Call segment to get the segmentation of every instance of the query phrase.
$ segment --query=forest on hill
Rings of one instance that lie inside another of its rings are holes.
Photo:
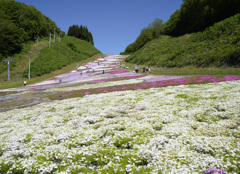
[[[183,35],[192,33],[203,32],[208,28],[216,23],[221,21],[234,15],[240,13],[240,1],[238,0],[184,0],[180,9],[176,10],[171,16],[169,20],[164,23],[162,20],[158,19],[154,21],[146,28],[142,29],[140,34],[135,41],[127,46],[125,50],[122,54],[132,54],[137,51],[144,47],[144,45],[151,41],[155,39],[159,39],[163,35],[167,35],[173,37],[183,36]],[[230,28],[228,29],[228,23],[223,23],[227,25],[222,27],[222,29],[218,28],[215,32],[221,32],[217,34],[219,35],[225,30],[233,30]],[[239,27],[235,26],[237,31],[239,31]],[[157,61],[155,64],[161,65]],[[131,56],[128,60],[133,59]],[[162,42],[161,39],[158,41]],[[139,62],[139,60],[134,62]],[[161,57],[161,55],[158,56]],[[144,60],[141,61],[144,62]]]
[[[72,36],[82,40],[84,40],[92,44],[93,46],[94,44],[93,37],[91,32],[88,30],[87,26],[82,26],[82,25],[80,26],[76,25],[72,25],[71,27],[70,25],[68,32],[68,36]]]
[[[23,47],[23,43],[35,40],[37,36],[38,38],[45,37],[49,35],[49,33],[53,33],[55,28],[55,32],[59,33],[61,31],[52,20],[45,16],[33,6],[29,6],[23,3],[12,0],[1,0],[0,3],[0,46],[1,44],[0,51],[0,61],[5,57],[12,55],[21,51]]]
[[[240,67],[240,13],[233,16],[222,21],[217,23],[201,32],[192,33],[177,37],[173,37],[165,35],[162,35],[157,38],[147,43],[140,49],[135,52],[129,56],[126,60],[128,62],[137,64],[154,66],[159,67],[182,67],[186,66],[205,67],[211,66],[218,67]]]
[[[195,32],[202,31],[208,27],[212,26],[214,24],[232,16],[238,13],[240,13],[240,1],[238,0],[184,0],[183,4],[181,5],[181,9],[177,10],[176,11],[176,12],[172,14],[170,18],[167,22],[163,24],[163,34],[173,36],[180,36],[189,33]]]

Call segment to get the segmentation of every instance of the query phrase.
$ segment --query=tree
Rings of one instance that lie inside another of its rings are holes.
[[[88,29],[86,26],[71,25],[73,26],[70,26],[68,31],[68,35],[71,36],[78,38],[82,40],[84,40],[92,44],[93,45],[94,45],[92,33],[91,35],[91,31],[90,33]]]
[[[149,24],[147,28],[149,28],[153,29],[153,30],[156,34],[158,37],[160,35],[162,31],[162,27],[163,21],[162,19],[156,18],[153,22]]]

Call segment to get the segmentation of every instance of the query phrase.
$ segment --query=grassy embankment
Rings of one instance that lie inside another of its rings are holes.
[[[29,43],[24,46],[24,48],[20,54],[15,55],[12,59],[16,61],[15,66],[10,65],[12,68],[10,73],[11,77],[11,81],[9,83],[7,80],[7,69],[5,68],[5,71],[0,74],[0,89],[10,88],[15,87],[23,86],[23,81],[26,80],[28,84],[32,84],[52,77],[57,75],[71,71],[78,64],[83,64],[90,61],[94,60],[102,56],[101,52],[94,47],[89,43],[69,36],[65,36],[60,42],[57,39],[55,44],[51,42],[51,47],[49,50],[49,45],[48,38],[41,39],[39,42],[38,49],[37,48],[37,43]],[[32,51],[31,58],[31,80],[28,80],[27,75],[28,75],[29,51]],[[8,67],[1,63],[1,67]]]
[[[151,66],[152,73],[166,75],[240,75],[240,14],[238,14],[216,24],[202,32],[188,34],[178,37],[162,36],[149,42],[144,46],[126,59],[127,65],[128,67],[134,66],[127,63],[129,63],[144,66]]]

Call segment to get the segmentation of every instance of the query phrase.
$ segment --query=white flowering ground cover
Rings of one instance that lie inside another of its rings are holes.
[[[225,82],[191,85],[170,86],[166,87],[123,91],[90,95],[79,98],[73,98],[42,103],[34,106],[6,111],[0,113],[0,173],[129,173],[199,173],[213,166],[225,169],[229,172],[238,172],[240,161],[240,81]]]

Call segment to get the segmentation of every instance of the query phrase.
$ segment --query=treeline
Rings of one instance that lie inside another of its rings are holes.
[[[163,26],[163,33],[167,35],[174,36],[179,36],[188,33],[202,31],[206,28],[213,25],[214,24],[238,13],[240,13],[240,1],[238,0],[185,0],[182,5],[180,10],[178,10],[174,13],[173,13],[171,17]]]
[[[184,0],[182,4],[180,9],[176,10],[171,16],[169,20],[162,25],[161,20],[155,20],[152,24],[158,25],[158,33],[156,34],[151,25],[147,29],[143,29],[141,33],[134,43],[131,44],[126,47],[125,52],[120,54],[130,54],[138,50],[145,45],[149,41],[159,37],[160,35],[179,36],[189,33],[202,31],[207,28],[218,22],[223,20],[240,12],[240,0]],[[149,33],[152,32],[152,34]]]
[[[69,27],[68,34],[70,36],[72,36],[82,40],[84,40],[92,44],[93,46],[94,44],[93,37],[91,32],[89,32],[88,28],[85,26],[84,26],[73,25]]]
[[[36,36],[40,37],[44,37],[49,35],[49,33],[53,33],[55,27],[57,34],[61,31],[52,20],[45,16],[33,6],[29,6],[23,3],[12,0],[0,0],[0,60],[2,60],[5,56],[9,56],[13,54],[18,53],[21,51],[23,45],[22,44],[27,41],[34,40]]]

